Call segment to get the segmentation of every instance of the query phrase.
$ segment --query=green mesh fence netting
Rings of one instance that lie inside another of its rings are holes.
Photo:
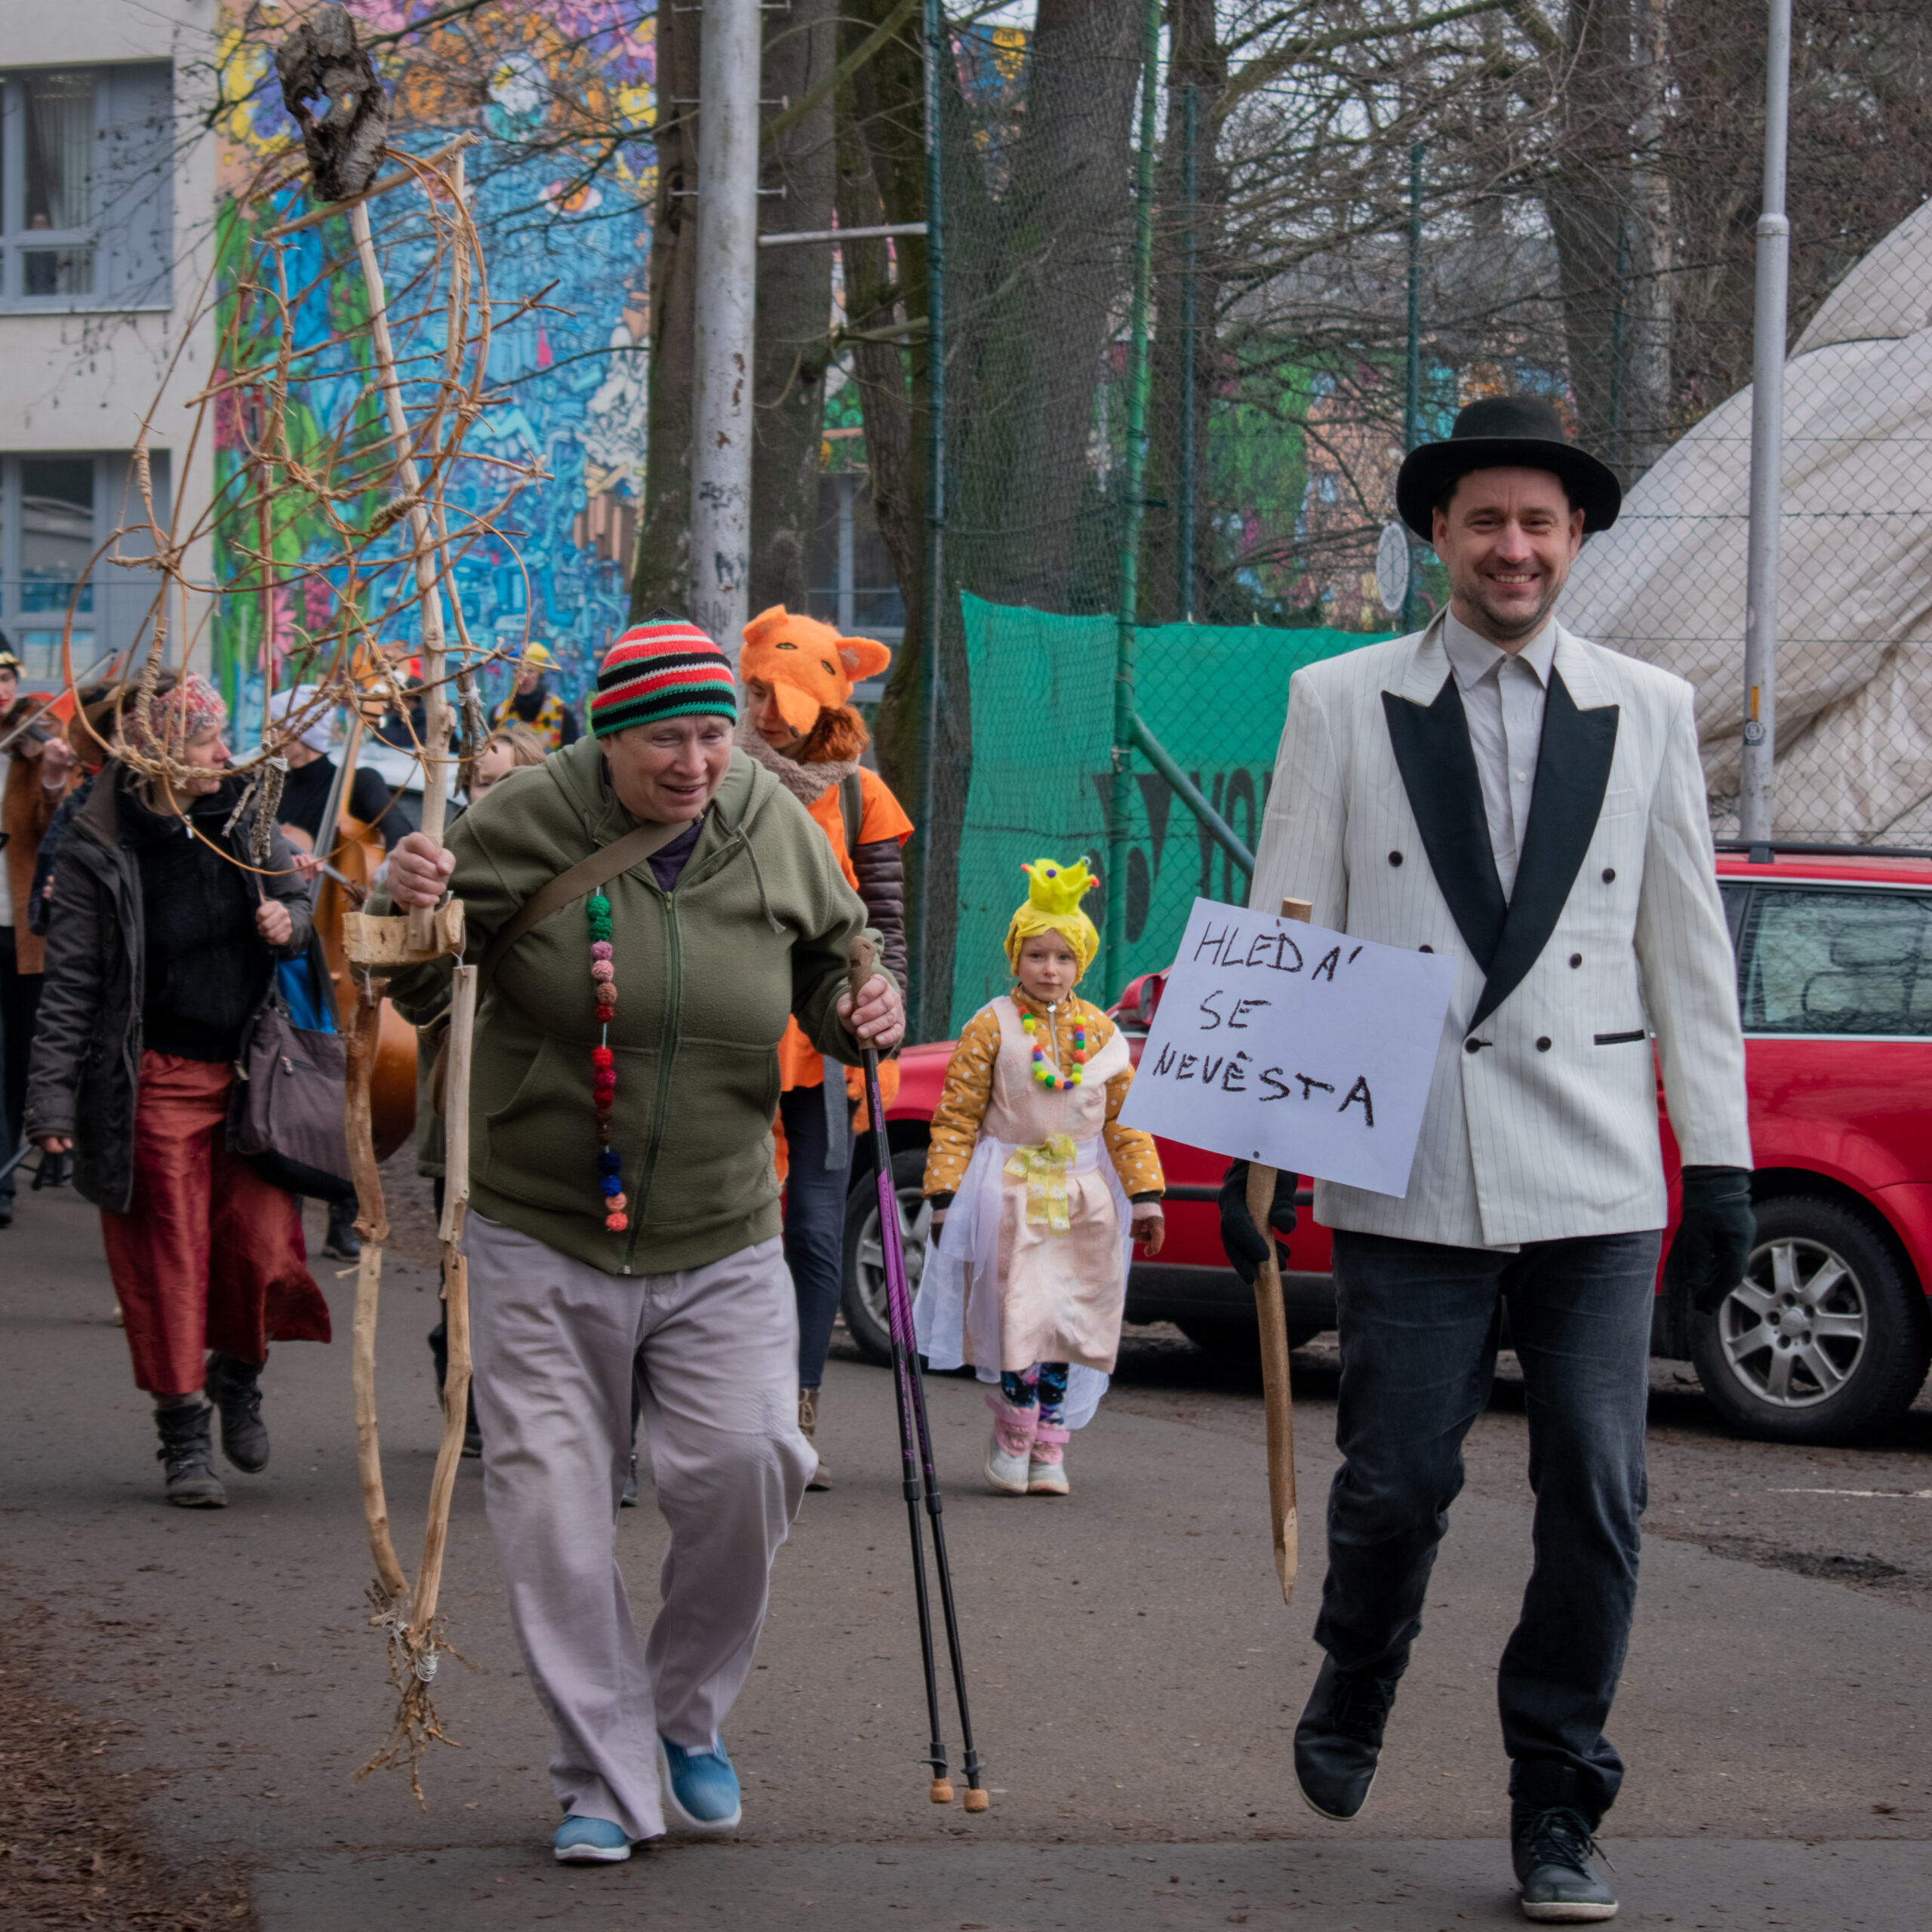
[[[1103,927],[1100,900],[1118,885],[1105,876],[1112,696],[1118,630],[1111,617],[1062,617],[990,603],[968,594],[960,599],[971,682],[973,757],[958,854],[957,927],[952,981],[951,1032],[1011,983],[1001,945],[1008,921],[1026,887],[1020,865],[1043,854],[1069,860],[1085,852],[1103,878],[1088,909]],[[1355,631],[1170,624],[1137,630],[1137,708],[1149,728],[1251,850],[1257,838],[1294,671],[1377,639]],[[1167,783],[1137,757],[1130,780],[1125,961],[1102,961],[1084,991],[1097,1000],[1114,997],[1131,975],[1168,964],[1196,896],[1244,900],[1247,880]]]

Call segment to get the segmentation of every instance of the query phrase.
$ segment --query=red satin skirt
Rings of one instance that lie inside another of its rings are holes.
[[[202,1387],[210,1349],[256,1364],[265,1361],[270,1340],[331,1340],[330,1309],[309,1272],[296,1198],[266,1181],[226,1145],[226,1124],[234,1067],[149,1051],[142,1059],[135,1115],[133,1192],[127,1212],[102,1215],[106,1257],[123,1315],[137,1386],[147,1392],[181,1395]]]

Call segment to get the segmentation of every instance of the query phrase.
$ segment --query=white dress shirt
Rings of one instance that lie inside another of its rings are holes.
[[[1479,778],[1494,857],[1506,899],[1512,894],[1531,809],[1549,683],[1557,642],[1557,626],[1553,617],[1513,655],[1463,624],[1451,611],[1444,616],[1444,644],[1462,700]]]

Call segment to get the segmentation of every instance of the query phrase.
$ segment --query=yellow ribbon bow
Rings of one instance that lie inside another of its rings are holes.
[[[1004,1166],[1007,1176],[1027,1183],[1026,1219],[1030,1224],[1045,1226],[1054,1234],[1069,1231],[1067,1174],[1078,1150],[1070,1135],[1056,1134],[1041,1144],[1019,1147]]]

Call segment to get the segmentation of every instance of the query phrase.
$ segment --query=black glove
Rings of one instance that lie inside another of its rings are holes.
[[[1269,1254],[1267,1243],[1249,1213],[1245,1197],[1251,1163],[1237,1159],[1228,1168],[1218,1196],[1221,1243],[1227,1260],[1245,1285],[1251,1287]],[[1269,1219],[1278,1241],[1284,1242],[1297,1228],[1297,1217],[1294,1201],[1298,1178],[1294,1173],[1278,1172]]]
[[[1751,1204],[1751,1171],[1728,1166],[1687,1166],[1683,1168],[1681,1217],[1671,1253],[1671,1265],[1695,1309],[1700,1313],[1713,1312],[1743,1278],[1755,1238],[1755,1219]]]

